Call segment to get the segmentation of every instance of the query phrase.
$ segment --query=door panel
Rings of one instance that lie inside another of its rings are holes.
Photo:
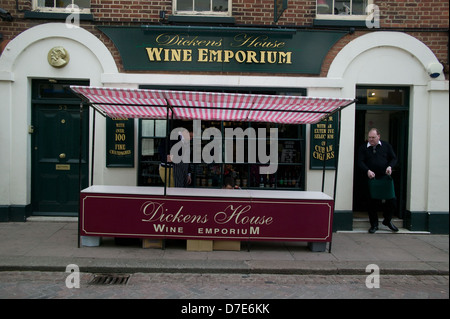
[[[404,111],[400,111],[398,112],[392,112],[389,119],[390,133],[390,140],[395,152],[396,152],[398,159],[398,163],[393,169],[393,177],[395,189],[395,193],[397,197],[397,213],[399,218],[404,218],[406,207],[406,188],[407,160],[406,162],[407,154],[407,147],[408,143],[407,128],[408,114]]]
[[[66,215],[70,213],[74,214],[78,212],[79,191],[80,187],[79,182],[80,123],[79,104],[70,103],[64,103],[53,104],[49,103],[33,105],[33,171],[32,192],[33,214],[59,214]],[[82,187],[87,187],[87,141],[88,119],[85,115],[83,119],[82,154]]]

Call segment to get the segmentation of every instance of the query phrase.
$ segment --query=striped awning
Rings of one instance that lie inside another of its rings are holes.
[[[268,122],[291,124],[314,124],[334,113],[353,103],[354,99],[326,98],[319,98],[299,96],[269,95],[226,93],[186,91],[136,89],[97,87],[78,86],[70,86],[71,90],[77,94],[86,102],[108,117],[119,118],[165,119],[169,116],[175,119],[188,119],[234,121],[245,121]]]

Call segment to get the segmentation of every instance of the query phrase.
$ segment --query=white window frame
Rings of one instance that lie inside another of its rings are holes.
[[[177,4],[178,0],[172,0],[173,13],[174,15],[191,16],[218,16],[222,17],[226,16],[227,17],[231,16],[232,10],[232,0],[228,0],[228,11],[226,12],[206,11],[194,11],[196,10],[188,11],[182,11],[177,10]]]
[[[346,15],[338,14],[334,14],[334,10],[332,10],[332,13],[328,14],[322,14],[318,13],[318,0],[316,0],[316,19],[333,20],[365,20],[367,17],[369,13],[365,12],[367,13],[360,15],[354,15],[350,14]],[[374,0],[366,0],[366,9],[368,5],[373,4]],[[332,0],[333,6],[334,7],[335,0]],[[348,0],[351,4],[352,5],[353,0]]]
[[[33,11],[51,13],[73,13],[78,11],[76,7],[74,8],[65,7],[67,8],[54,7],[51,7],[39,6],[39,1],[37,0],[32,0],[32,7]],[[79,13],[83,14],[90,13],[91,13],[90,6],[89,8],[85,8],[79,9]],[[72,5],[74,4],[74,0],[72,0]],[[56,1],[58,0],[53,0]]]

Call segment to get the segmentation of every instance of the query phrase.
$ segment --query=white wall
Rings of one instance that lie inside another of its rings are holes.
[[[0,205],[30,204],[30,185],[31,167],[30,154],[31,140],[27,130],[31,120],[31,80],[37,78],[74,79],[89,79],[92,86],[128,87],[137,88],[140,84],[217,86],[222,87],[262,87],[307,88],[309,96],[322,96],[354,98],[356,85],[406,85],[411,87],[407,209],[421,211],[448,211],[448,176],[448,148],[442,148],[442,135],[448,137],[448,83],[442,76],[431,82],[425,68],[430,62],[438,62],[431,51],[421,42],[405,34],[396,32],[375,32],[357,38],[341,50],[332,63],[327,78],[284,76],[272,76],[148,74],[119,73],[110,52],[95,36],[83,29],[67,29],[63,23],[52,23],[37,26],[22,33],[8,44],[0,59],[0,93],[2,97],[0,123],[2,150],[0,157],[0,167],[2,174],[0,181]],[[336,210],[352,210],[355,105],[351,105],[342,112],[342,120]],[[100,184],[136,185],[137,175],[137,149],[138,141],[136,138],[136,167],[132,169],[120,168],[106,168],[105,119],[97,114],[96,123],[94,182]],[[52,68],[47,61],[47,53],[54,46],[64,46],[69,52],[71,60],[66,67],[59,69]],[[321,190],[322,172],[307,169],[306,184],[308,190]],[[326,193],[333,195],[334,171],[326,171]],[[309,128],[306,137],[307,150],[309,154]],[[309,155],[306,162],[309,169]],[[423,145],[428,145],[428,149],[424,149]]]
[[[344,84],[342,92],[343,96],[354,96],[356,85],[393,86],[409,86],[411,91],[410,101],[409,124],[407,209],[411,211],[449,211],[448,200],[449,185],[448,180],[441,177],[441,172],[448,172],[448,147],[445,151],[442,146],[442,136],[448,136],[448,117],[440,116],[448,113],[448,81],[445,81],[443,74],[433,80],[429,76],[426,70],[429,64],[438,62],[432,51],[421,42],[411,36],[397,32],[375,32],[360,37],[349,43],[335,58],[330,68],[328,78],[342,78]],[[351,209],[351,187],[353,179],[353,160],[348,160],[354,156],[353,146],[349,148],[354,138],[354,115],[344,111],[345,117],[341,137],[345,144],[345,149],[341,149],[338,183],[338,192],[336,208],[346,210]],[[430,85],[437,91],[429,90]],[[355,112],[353,107],[349,112]],[[341,161],[345,155],[346,160]]]
[[[0,58],[0,90],[2,94],[1,113],[5,115],[1,118],[2,140],[6,140],[2,147],[1,164],[2,176],[0,183],[0,205],[26,205],[30,203],[31,199],[31,137],[28,132],[28,128],[31,123],[31,79],[47,78],[60,79],[85,79],[90,80],[91,85],[101,86],[101,74],[117,72],[115,63],[108,50],[95,36],[83,29],[79,28],[68,29],[63,23],[51,23],[37,26],[22,33],[8,43]],[[62,46],[70,53],[70,61],[65,67],[58,69],[50,66],[47,60],[47,54],[54,46]]]

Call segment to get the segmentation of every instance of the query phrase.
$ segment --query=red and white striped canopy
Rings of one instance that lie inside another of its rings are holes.
[[[353,103],[353,99],[321,98],[294,96],[246,94],[182,91],[135,89],[77,86],[70,86],[71,89],[104,115],[115,118],[131,118],[166,119],[167,115],[176,119],[188,119],[234,121],[247,121],[268,122],[292,124],[314,124],[319,122],[327,116]]]

